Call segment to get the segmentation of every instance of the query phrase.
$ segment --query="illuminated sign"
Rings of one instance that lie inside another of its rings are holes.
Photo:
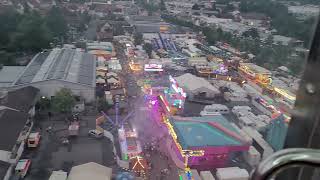
[[[182,97],[186,98],[187,95],[186,94],[182,88],[178,86],[178,85],[175,79],[174,79],[170,74],[169,79],[172,84],[171,86],[176,93],[180,93]]]
[[[292,96],[293,95],[288,94],[288,92],[282,89],[274,87],[274,91],[288,99],[294,101],[296,100],[296,97]]]
[[[163,71],[162,66],[163,65],[155,64],[145,64],[144,69],[146,71],[161,72]]]

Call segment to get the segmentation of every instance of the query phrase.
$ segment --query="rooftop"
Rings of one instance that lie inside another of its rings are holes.
[[[215,115],[217,116],[195,117],[185,117],[175,116],[172,118],[170,120],[177,134],[179,140],[183,149],[187,149],[191,147],[212,146],[237,146],[242,145],[241,138],[239,136],[238,130],[233,127],[222,115]],[[235,136],[239,137],[241,139],[238,139]]]
[[[95,82],[95,56],[73,49],[62,49],[56,48],[48,52],[42,52],[37,54],[30,62],[14,84],[16,85],[20,85],[38,82],[49,80],[60,80],[85,85],[94,86]]]
[[[2,69],[0,67],[0,87],[7,87],[11,86],[12,83],[18,78],[19,74],[21,74],[25,68],[25,66],[3,66]]]
[[[28,86],[16,90],[10,91],[4,97],[0,99],[0,105],[15,109],[27,113],[34,104],[35,106],[36,101],[39,91],[40,90],[34,87]]]
[[[191,147],[212,146],[237,146],[241,145],[241,142],[232,137],[227,135],[226,133],[219,129],[218,129],[207,123],[190,122],[178,121],[174,121],[173,124],[175,130],[178,136],[178,138],[180,142],[183,149],[188,149]]]
[[[6,175],[7,171],[9,168],[11,164],[6,162],[0,161],[0,179],[4,179],[5,175]]]
[[[206,80],[202,78],[195,76],[189,73],[187,73],[183,75],[175,78],[179,85],[183,86],[183,87],[187,88],[192,91],[202,87],[204,87],[217,93],[219,93],[219,90],[213,86]]]
[[[1,110],[0,111],[0,133],[1,137],[6,137],[4,138],[0,138],[0,150],[10,151],[11,152],[18,138],[26,123],[28,116],[26,113],[21,112],[6,108]]]
[[[68,179],[71,180],[85,180],[89,179],[100,180],[110,180],[112,175],[112,169],[99,164],[92,162],[90,162],[88,163],[76,166],[73,167],[70,172],[69,175]]]
[[[267,69],[257,65],[253,63],[241,63],[241,65],[246,66],[251,70],[257,73],[270,74],[272,73]]]

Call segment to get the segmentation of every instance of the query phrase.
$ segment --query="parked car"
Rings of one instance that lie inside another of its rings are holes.
[[[99,131],[95,129],[93,130],[89,130],[88,134],[90,137],[101,138],[104,136],[103,132]]]

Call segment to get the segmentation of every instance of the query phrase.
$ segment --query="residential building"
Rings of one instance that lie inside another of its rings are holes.
[[[100,29],[97,33],[97,39],[100,41],[112,41],[113,37],[113,29],[109,23],[105,23]]]

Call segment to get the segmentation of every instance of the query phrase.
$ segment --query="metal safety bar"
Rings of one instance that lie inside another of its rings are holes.
[[[271,179],[275,178],[278,173],[286,169],[294,167],[300,167],[307,166],[316,167],[320,167],[320,150],[303,148],[289,148],[291,149],[287,149],[281,150],[275,153],[261,162],[251,175],[251,180],[264,180]]]

